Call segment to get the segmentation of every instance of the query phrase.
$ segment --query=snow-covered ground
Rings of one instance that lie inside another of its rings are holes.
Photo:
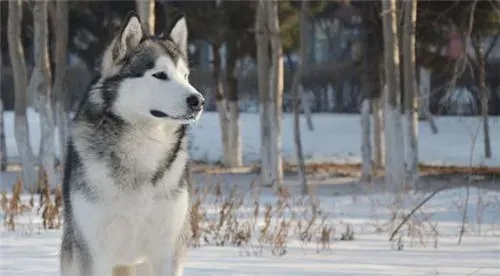
[[[387,194],[351,197],[320,197],[321,207],[328,214],[327,223],[335,228],[330,240],[330,249],[317,251],[318,233],[308,244],[297,241],[298,234],[291,232],[286,245],[287,253],[283,256],[274,256],[265,244],[260,254],[256,236],[249,244],[239,247],[228,245],[221,247],[202,243],[201,247],[189,249],[185,276],[232,275],[315,275],[321,276],[340,275],[469,275],[496,276],[500,275],[500,198],[498,192],[471,188],[466,229],[461,246],[457,245],[461,219],[465,200],[465,188],[445,191],[430,200],[417,215],[418,220],[411,222],[415,226],[413,238],[409,236],[409,227],[402,227],[401,250],[398,250],[398,242],[389,242],[388,238],[391,226],[388,219],[395,209],[391,203],[393,199]],[[17,276],[39,275],[54,276],[59,275],[58,255],[61,230],[41,230],[39,216],[31,213],[18,219],[18,226],[15,232],[6,231],[3,225],[0,234],[0,275]],[[351,241],[340,241],[339,238],[348,223],[353,225],[355,239]],[[407,198],[403,213],[407,213],[425,194],[415,194]],[[277,198],[265,191],[260,198],[261,206],[266,202],[275,202]],[[217,219],[218,212],[217,205],[206,204],[203,208]],[[251,199],[240,210],[252,211]],[[264,209],[262,206],[259,218],[262,225]],[[420,243],[418,231],[423,235],[424,244]],[[243,215],[237,218],[242,224],[246,217]],[[279,220],[273,221],[276,226]]]
[[[317,252],[317,243],[320,238],[321,228],[317,228],[311,242],[304,243],[299,240],[299,231],[290,231],[286,244],[286,254],[280,257],[272,255],[268,244],[258,244],[258,234],[264,220],[265,202],[276,206],[277,196],[266,189],[259,198],[261,208],[257,221],[258,225],[249,244],[239,247],[228,245],[221,247],[205,242],[198,248],[190,248],[185,271],[185,276],[228,275],[350,275],[483,275],[500,276],[500,193],[496,190],[470,188],[465,231],[461,245],[457,245],[466,197],[466,188],[454,189],[441,192],[424,205],[411,222],[412,227],[404,226],[401,231],[402,250],[398,250],[398,242],[389,242],[388,238],[391,231],[401,219],[402,214],[406,214],[427,195],[419,192],[412,193],[405,198],[403,207],[397,208],[391,195],[379,193],[367,194],[360,189],[348,184],[334,183],[339,179],[329,179],[317,191],[321,209],[328,215],[325,224],[334,228],[329,241],[329,250]],[[421,122],[419,135],[420,161],[430,164],[468,165],[471,157],[473,165],[500,166],[500,117],[490,117],[490,124],[493,159],[484,161],[480,120],[475,117],[439,117],[435,119],[441,132],[433,136],[426,122]],[[16,231],[7,231],[5,224],[0,224],[0,275],[13,276],[44,275],[59,276],[58,256],[61,230],[43,230],[40,224],[40,215],[34,211],[23,214],[16,219]],[[304,150],[309,161],[347,163],[360,162],[360,119],[358,115],[314,114],[315,131],[311,132],[304,127],[302,133]],[[192,155],[196,160],[215,161],[220,159],[221,149],[217,113],[205,113],[199,122],[193,126],[193,142]],[[241,114],[241,129],[245,162],[250,163],[259,160],[259,123],[258,114]],[[285,113],[283,123],[283,153],[286,160],[293,162],[294,150],[292,131],[292,116]],[[5,128],[7,141],[7,154],[11,162],[17,162],[17,150],[13,133],[13,114],[7,111]],[[38,152],[40,133],[38,115],[30,109],[29,114],[31,141],[34,151]],[[252,175],[217,176],[229,187],[236,183],[240,188],[251,183]],[[253,210],[254,198],[239,189],[245,196],[246,203],[239,209],[242,214],[237,217],[238,222],[246,222]],[[201,206],[210,218],[217,218],[220,205],[207,202]],[[355,241],[339,241],[348,224],[353,226]],[[207,180],[204,175],[196,175],[196,182],[203,187],[214,185],[217,180]],[[287,187],[299,185],[288,176],[285,180]],[[2,180],[13,182],[15,173],[11,172]],[[399,215],[395,222],[391,220],[394,211],[398,211]],[[293,205],[291,209],[300,212],[300,207]],[[28,202],[28,196],[23,194],[23,202]],[[276,218],[273,223],[278,226],[281,222]],[[5,217],[0,208],[0,217]]]
[[[392,275],[396,276],[407,275],[435,276],[442,275],[465,276],[469,275],[486,276],[499,276],[500,272],[498,245],[494,245],[491,240],[480,237],[468,237],[460,247],[456,246],[456,238],[441,238],[439,248],[408,248],[402,251],[398,251],[391,249],[386,240],[386,236],[368,235],[359,235],[357,241],[333,243],[331,252],[316,253],[314,246],[305,248],[296,245],[290,246],[288,255],[282,257],[266,256],[240,256],[239,249],[228,247],[204,247],[189,250],[188,258],[184,276],[230,276],[278,275],[301,276],[305,275],[318,276],[355,276]],[[7,276],[55,276],[59,275],[58,251],[59,231],[25,236],[2,233],[0,274]]]
[[[419,133],[419,157],[421,162],[428,164],[462,165],[467,166],[471,161],[472,152],[472,165],[500,166],[500,117],[490,117],[490,129],[493,154],[491,159],[485,160],[483,152],[483,140],[480,117],[449,117],[435,117],[439,131],[438,135],[433,135],[427,122],[420,122]],[[307,130],[304,117],[302,124],[302,136],[304,153],[308,160],[313,162],[360,163],[361,153],[360,149],[361,137],[360,119],[359,115],[333,114],[313,114],[314,131]],[[197,160],[213,162],[221,159],[222,148],[220,137],[218,113],[206,112],[202,116],[199,122],[193,125],[192,157]],[[241,118],[241,127],[243,155],[245,163],[251,163],[259,160],[260,150],[260,130],[258,113],[242,113]],[[283,114],[283,154],[286,161],[294,162],[293,119],[291,114]],[[7,143],[7,154],[10,160],[17,160],[17,149],[13,131],[13,112],[5,112],[5,127]],[[30,109],[28,113],[30,129],[31,143],[36,154],[38,151],[40,138],[39,118],[36,112]],[[60,147],[55,147],[58,152]]]

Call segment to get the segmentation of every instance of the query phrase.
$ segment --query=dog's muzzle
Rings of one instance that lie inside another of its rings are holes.
[[[161,111],[156,109],[150,110],[150,114],[155,117],[160,118],[169,118],[177,120],[192,120],[197,118],[202,110],[205,104],[205,101],[203,96],[199,95],[190,95],[190,96],[186,98],[186,102],[188,111],[185,115],[181,116],[172,116]]]

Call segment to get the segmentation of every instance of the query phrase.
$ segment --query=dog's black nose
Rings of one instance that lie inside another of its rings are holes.
[[[203,97],[194,95],[190,95],[192,96],[187,97],[186,101],[190,109],[201,109],[204,105],[204,101]]]

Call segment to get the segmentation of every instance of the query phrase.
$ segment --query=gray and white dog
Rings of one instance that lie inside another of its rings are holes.
[[[70,141],[68,145],[63,184],[64,208],[64,220],[60,262],[62,276],[109,276],[117,266],[132,266],[144,262],[148,263],[153,275],[183,275],[182,260],[186,250],[189,237],[188,188],[184,175],[186,171],[188,158],[186,133],[188,125],[198,119],[204,107],[204,98],[188,81],[189,71],[187,61],[187,29],[185,17],[180,17],[168,32],[152,37],[145,34],[139,18],[135,13],[131,12],[127,16],[118,33],[104,53],[99,77],[93,82],[72,123]]]

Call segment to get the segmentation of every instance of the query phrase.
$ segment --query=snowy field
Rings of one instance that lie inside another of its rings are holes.
[[[315,275],[319,276],[342,275],[443,275],[464,276],[469,275],[500,276],[500,198],[498,192],[471,188],[466,229],[461,246],[457,245],[465,197],[465,189],[455,189],[443,192],[429,201],[410,223],[411,227],[404,226],[394,242],[388,242],[390,232],[400,220],[390,221],[392,213],[407,213],[426,195],[417,193],[407,197],[401,209],[394,207],[392,196],[385,194],[351,197],[320,197],[321,207],[327,216],[324,224],[316,223],[317,228],[327,224],[334,229],[325,249],[317,244],[321,236],[320,229],[314,229],[311,241],[301,243],[295,230],[289,230],[284,247],[287,253],[281,257],[271,254],[272,245],[258,242],[263,223],[265,201],[274,204],[277,198],[268,191],[263,191],[260,201],[262,207],[258,217],[258,222],[250,242],[239,247],[234,245],[217,246],[201,241],[201,247],[189,248],[185,276],[232,275]],[[5,225],[0,232],[0,275],[17,276],[39,275],[44,276],[59,276],[58,254],[61,230],[44,230],[40,224],[40,216],[30,212],[18,218],[16,232],[5,230]],[[241,224],[251,220],[252,200],[248,199],[238,210],[237,219]],[[217,205],[206,199],[204,207],[208,217],[215,221],[219,220],[218,214],[220,210]],[[354,232],[354,241],[338,240],[350,223]],[[304,221],[310,220],[310,214],[294,204],[295,213],[304,213]],[[271,220],[271,228],[279,226],[281,221],[274,215]],[[23,196],[24,201],[28,202],[28,196]],[[289,211],[284,216],[290,218]],[[298,200],[297,196],[289,201]]]
[[[427,122],[420,122],[419,133],[419,158],[422,163],[440,165],[458,165],[469,166],[472,152],[472,165],[500,166],[500,117],[490,117],[490,128],[493,158],[485,161],[483,150],[483,141],[482,130],[479,117],[446,117],[435,117],[439,131],[438,135],[433,135]],[[313,114],[314,131],[309,131],[306,127],[305,120],[301,123],[304,154],[309,161],[314,162],[355,163],[360,162],[361,156],[360,146],[361,136],[360,119],[359,115],[331,114]],[[213,112],[205,112],[199,122],[193,125],[192,157],[197,160],[211,162],[221,160],[222,146],[221,146],[218,114]],[[260,130],[258,113],[242,113],[241,118],[241,130],[244,160],[247,164],[258,161],[260,153]],[[293,123],[292,114],[284,114],[283,125],[283,154],[286,161],[294,162]],[[13,112],[5,112],[5,128],[7,143],[7,154],[11,161],[17,161],[17,149],[13,132]],[[38,152],[40,138],[39,118],[36,112],[29,110],[28,115],[29,119],[31,142],[33,149]],[[55,147],[58,152],[60,147]]]
[[[456,188],[440,192],[417,211],[392,242],[388,240],[391,233],[407,213],[428,195],[429,191],[411,191],[397,205],[393,195],[371,191],[349,183],[356,180],[335,178],[327,179],[315,189],[320,210],[314,221],[312,205],[297,195],[298,185],[294,176],[286,175],[285,182],[292,195],[283,206],[291,206],[283,209],[278,208],[279,195],[267,188],[260,191],[248,188],[254,177],[248,174],[213,175],[195,174],[195,180],[201,191],[209,186],[210,191],[193,195],[194,199],[203,198],[199,213],[205,218],[197,223],[206,231],[197,238],[201,246],[189,248],[185,276],[302,275],[332,276],[339,275],[411,275],[500,276],[500,189],[470,188],[468,201],[466,188]],[[61,230],[44,230],[41,224],[41,216],[36,211],[39,204],[35,203],[35,208],[15,217],[16,231],[11,231],[3,222],[0,226],[0,276],[56,276],[60,275],[58,259]],[[472,117],[436,117],[440,133],[434,136],[426,122],[420,122],[419,144],[421,162],[429,164],[468,165],[472,154],[472,165],[500,166],[500,117],[490,117],[490,123],[493,159],[484,161],[480,119]],[[314,114],[315,131],[302,130],[305,154],[311,162],[355,163],[360,161],[360,119],[358,115]],[[193,126],[193,143],[192,154],[194,159],[213,162],[220,159],[221,148],[217,113],[205,113],[199,122]],[[257,161],[259,153],[259,114],[241,114],[241,127],[244,160],[248,164]],[[216,246],[221,232],[234,226],[236,220],[240,228],[235,229],[251,235],[249,240],[238,246],[229,241],[223,246]],[[283,153],[286,161],[293,162],[292,114],[285,114],[283,124]],[[7,111],[5,127],[9,161],[17,162],[17,152],[13,131],[13,114]],[[222,203],[239,198],[243,203],[235,208],[232,218],[219,230],[212,229],[220,220]],[[38,152],[40,130],[37,113],[29,110],[30,133],[33,149]],[[265,235],[260,232],[266,224],[266,202],[272,207],[269,233]],[[346,231],[348,225],[353,228],[354,240],[345,241],[340,238]],[[467,210],[462,241],[458,244],[465,206]],[[223,193],[219,198],[214,193],[217,181],[221,181]],[[302,240],[305,226],[312,221],[308,240]],[[0,180],[13,182],[16,174],[12,172]],[[30,195],[23,194],[21,203],[28,204]],[[237,187],[237,195],[229,196],[232,185]],[[287,252],[281,256],[272,254],[279,243],[278,252]],[[259,203],[260,207],[255,217],[255,202]],[[277,242],[278,233],[284,236],[281,243]],[[4,218],[5,210],[0,209],[0,216]],[[326,228],[329,235],[323,235]]]

